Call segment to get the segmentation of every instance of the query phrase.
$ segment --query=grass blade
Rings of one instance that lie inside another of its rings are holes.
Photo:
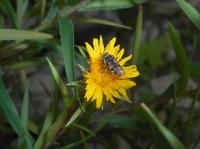
[[[72,123],[71,126],[74,127],[75,127],[86,132],[91,135],[95,136],[95,133],[91,131],[91,130],[84,126],[76,123]]]
[[[44,143],[46,138],[45,138],[48,132],[48,130],[51,125],[53,121],[55,109],[55,105],[54,101],[55,103],[54,99],[55,100],[52,94],[51,101],[49,107],[48,112],[46,116],[41,130],[38,138],[35,143],[34,148],[34,149],[38,149],[42,148],[42,147]]]
[[[139,54],[139,49],[141,37],[142,32],[143,12],[143,7],[141,6],[140,5],[139,10],[137,18],[136,30],[135,37],[133,45],[134,54],[133,52],[134,57],[132,61],[132,63],[136,64],[137,62],[137,61]]]
[[[18,28],[18,26],[16,16],[15,11],[11,3],[10,4],[10,0],[4,0],[0,1],[0,6],[7,15],[9,17],[10,17],[11,22],[14,27],[17,28]]]
[[[67,107],[69,102],[67,95],[68,95],[67,90],[65,83],[64,83],[55,67],[47,57],[47,60],[50,67],[54,80],[55,78],[56,83],[58,86],[60,90],[63,97],[65,107]]]
[[[71,18],[75,21],[84,22],[97,24],[109,26],[120,28],[127,29],[127,30],[131,30],[133,29],[129,26],[127,26],[122,24],[116,23],[108,20],[102,19],[90,18],[76,17]]]
[[[130,0],[132,1],[128,0],[95,0],[84,6],[79,10],[83,11],[100,10],[115,10],[120,9],[129,8],[135,5],[143,3],[146,0]]]
[[[49,39],[54,37],[50,34],[38,32],[30,31],[23,30],[9,29],[0,29],[0,40],[28,40],[43,39]]]
[[[68,114],[68,109],[65,109],[65,110],[61,112],[58,116],[56,120],[50,127],[47,134],[47,138],[45,144],[45,148],[46,148],[52,143],[52,139],[53,140],[60,129],[63,128],[65,120]]]
[[[177,95],[179,95],[184,92],[185,89],[187,85],[188,79],[189,81],[190,71],[190,66],[188,57],[187,57],[185,48],[184,48],[179,36],[178,32],[176,30],[171,23],[170,25],[169,23],[169,33],[172,44],[175,51],[178,63],[180,67],[180,69],[182,76],[180,80],[180,83],[178,87],[177,88]]]
[[[6,89],[2,80],[0,78],[0,97],[1,103],[0,101],[0,106],[2,109],[8,121],[12,127],[19,136],[21,140],[25,141],[26,144],[26,148],[28,149],[32,148],[31,141],[31,139],[26,128],[23,125],[21,121],[17,111],[11,99],[10,98],[8,93]]]
[[[24,96],[22,106],[21,113],[21,117],[23,125],[26,127],[28,122],[28,118],[29,104],[29,89],[27,80],[25,80],[24,84],[24,88],[25,92],[24,90]]]
[[[55,67],[47,57],[47,59],[48,63],[51,69],[52,73],[57,85],[58,85],[58,86],[63,97],[64,103],[64,110],[61,112],[60,113],[57,117],[57,118],[53,124],[52,124],[48,130],[47,137],[45,144],[46,149],[52,142],[52,141],[55,137],[57,133],[65,124],[65,120],[68,114],[68,109],[73,105],[73,101],[75,100],[68,100],[68,95],[65,83],[62,80],[58,73],[58,72]]]
[[[200,30],[200,15],[199,13],[194,7],[184,0],[176,0],[177,3],[181,8],[190,20],[194,23],[196,27]]]
[[[183,145],[172,132],[170,132],[164,125],[163,126],[159,120],[149,108],[143,103],[142,102],[141,107],[142,109],[145,113],[155,125],[163,136],[164,136],[173,149],[185,149],[185,147]]]
[[[61,39],[62,49],[63,59],[64,57],[65,70],[69,83],[77,81],[75,80],[74,63],[74,56],[75,58],[74,51],[74,30],[73,25],[71,21],[72,20],[65,19],[61,17],[59,17],[59,27]],[[81,104],[78,94],[77,90],[77,86],[76,86],[72,88],[72,89],[74,96],[78,101],[81,107],[82,107]]]
[[[24,11],[23,4],[23,0],[17,0],[17,20],[18,28],[21,28],[23,15],[23,9]]]
[[[64,126],[67,127],[72,123],[78,118],[78,115],[79,117],[82,112],[82,109],[79,107],[73,114],[70,118],[66,125]]]
[[[61,39],[62,49],[64,59],[66,75],[67,75],[69,83],[75,81],[74,64],[74,31],[72,23],[70,20],[66,19],[60,17],[59,20],[59,26]]]

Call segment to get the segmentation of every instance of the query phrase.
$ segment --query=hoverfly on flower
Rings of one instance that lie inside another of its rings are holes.
[[[128,57],[122,58],[122,57],[124,53],[124,49],[120,49],[120,45],[115,46],[116,38],[114,38],[108,43],[106,47],[104,47],[103,39],[101,35],[99,40],[95,38],[93,40],[93,47],[88,43],[86,41],[86,48],[90,58],[90,63],[89,67],[90,71],[87,71],[84,76],[86,79],[86,89],[85,98],[89,101],[96,101],[96,108],[98,108],[102,107],[103,100],[104,96],[106,100],[112,102],[112,103],[116,103],[115,98],[121,99],[119,98],[123,97],[123,98],[128,101],[129,99],[128,94],[127,96],[126,90],[136,85],[136,83],[130,79],[138,76],[139,72],[136,66],[137,65],[125,66],[126,62],[130,60],[132,57],[132,55],[126,56]]]
[[[118,64],[113,55],[107,54],[109,53],[104,53],[102,56],[102,60],[108,69],[115,74],[119,76],[123,76],[124,75],[124,71],[120,65]]]

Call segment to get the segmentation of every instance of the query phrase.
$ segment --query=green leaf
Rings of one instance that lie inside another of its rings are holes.
[[[0,40],[29,40],[44,39],[49,39],[54,37],[50,34],[38,32],[30,31],[23,30],[9,29],[0,29]]]
[[[26,128],[23,125],[21,121],[17,111],[11,99],[10,98],[8,93],[6,89],[2,80],[0,78],[0,106],[3,111],[5,115],[5,116],[12,127],[16,132],[19,136],[21,140],[25,141],[27,149],[31,149],[32,147],[31,143],[31,139]]]
[[[84,131],[93,136],[95,136],[95,133],[91,131],[91,130],[84,126],[73,122],[71,125],[73,127],[75,127],[79,129]]]
[[[142,102],[141,107],[142,109],[145,113],[155,125],[160,132],[166,139],[167,141],[173,149],[185,149],[185,148],[182,143],[178,140],[176,136],[165,127],[148,107],[143,103]]]
[[[59,27],[61,39],[62,50],[63,58],[64,58],[65,70],[69,83],[77,81],[75,80],[74,63],[74,56],[75,58],[74,51],[74,30],[73,25],[71,21],[71,20],[60,17],[59,18]],[[77,88],[76,86],[72,88],[73,93],[75,97],[78,101],[81,106],[81,103],[78,95]]]
[[[103,25],[110,26],[114,27],[121,28],[129,30],[131,30],[133,29],[129,26],[128,26],[121,24],[113,22],[109,20],[101,19],[94,18],[90,18],[76,17],[71,18],[75,21],[77,21],[91,23]]]
[[[129,8],[138,4],[140,4],[146,1],[144,0],[96,0],[94,1],[93,1],[86,5],[81,8],[80,11],[87,11],[96,10],[94,11],[99,10],[115,10],[120,9]]]
[[[60,17],[59,20],[59,26],[61,39],[62,49],[64,59],[66,75],[67,75],[68,79],[69,82],[73,82],[75,81],[74,64],[74,31],[72,22],[70,20],[66,19]]]
[[[200,15],[196,9],[194,7],[184,0],[176,0],[176,1],[181,8],[192,22],[194,23],[196,27],[200,30]]]
[[[63,128],[65,120],[68,114],[68,109],[64,109],[64,111],[60,112],[60,113],[57,118],[55,122],[52,124],[48,130],[47,137],[45,144],[45,148],[46,148],[52,143],[52,139],[53,140],[60,129]]]
[[[46,16],[39,26],[35,29],[38,31],[40,31],[50,26],[51,23],[57,14],[58,8],[57,4],[57,0],[52,0],[50,8]],[[45,8],[40,8],[43,9]],[[40,10],[43,11],[45,10]],[[43,5],[45,4],[41,4]],[[43,7],[45,6],[41,6]],[[42,11],[41,13],[43,13]]]
[[[185,48],[184,48],[179,36],[178,32],[176,30],[171,23],[170,25],[169,23],[169,33],[172,44],[176,54],[178,64],[179,64],[182,77],[181,77],[179,86],[177,88],[177,95],[179,95],[184,92],[185,89],[190,76],[190,66],[188,57],[187,57]]]
[[[134,41],[133,47],[134,53],[133,52],[134,58],[133,60],[132,58],[132,63],[135,64],[137,63],[140,49],[138,48],[140,48],[141,36],[142,32],[143,16],[143,7],[141,6],[140,5],[137,18],[136,31]]]
[[[58,86],[62,94],[64,102],[65,107],[67,107],[69,102],[68,97],[67,98],[68,94],[67,89],[65,84],[61,78],[56,68],[55,67],[47,57],[47,60],[50,67],[52,74],[56,82],[56,83]]]
[[[47,135],[46,141],[45,144],[45,148],[47,148],[52,142],[52,141],[55,137],[57,133],[60,129],[61,128],[65,125],[65,121],[68,114],[68,109],[71,108],[74,103],[74,100],[69,100],[67,95],[68,95],[65,83],[63,82],[58,73],[55,67],[47,57],[47,60],[51,69],[53,76],[62,94],[64,102],[64,110],[60,112],[55,121],[50,127],[48,130]]]
[[[23,7],[23,3],[24,5],[23,0],[17,0],[17,16],[18,28],[21,28],[23,15],[24,12],[22,11],[24,10]]]
[[[79,107],[73,114],[70,118],[66,125],[64,126],[67,127],[72,123],[79,117],[82,112],[82,109]]]

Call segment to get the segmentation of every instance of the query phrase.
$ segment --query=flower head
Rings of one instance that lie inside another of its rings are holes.
[[[136,85],[136,83],[129,79],[132,78],[136,77],[139,75],[139,71],[138,71],[136,66],[135,65],[127,66],[125,65],[127,61],[129,61],[132,57],[132,55],[126,56],[128,57],[122,58],[122,57],[124,53],[124,49],[120,49],[120,45],[115,46],[116,38],[114,38],[104,47],[102,36],[101,35],[99,40],[95,38],[93,40],[93,47],[88,43],[86,41],[86,48],[90,58],[90,67],[89,71],[83,76],[86,78],[86,89],[85,98],[89,101],[95,101],[96,99],[96,108],[100,108],[101,107],[103,102],[103,98],[113,103],[116,103],[115,98],[124,98],[125,100],[129,100],[129,98],[126,92],[126,90]]]

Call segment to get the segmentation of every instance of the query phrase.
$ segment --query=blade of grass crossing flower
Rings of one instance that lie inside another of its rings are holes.
[[[87,11],[96,10],[94,11],[99,10],[115,10],[120,9],[129,8],[138,4],[140,4],[144,2],[146,0],[94,0],[96,1],[92,1],[86,5],[81,8],[80,11]]]
[[[184,0],[176,0],[177,3],[181,8],[187,16],[194,24],[200,31],[200,14],[194,7]]]
[[[133,45],[133,53],[134,51],[133,56],[132,63],[135,64],[137,63],[139,54],[139,51],[141,39],[142,30],[143,14],[143,8],[141,5],[139,8],[137,19],[136,29]]]
[[[1,6],[0,4],[0,6],[7,15],[9,17],[10,17],[11,22],[14,27],[17,28],[18,28],[17,20],[16,16],[15,11],[10,1],[11,0],[4,0],[0,1]]]
[[[180,80],[180,84],[176,84],[178,85],[177,88],[177,95],[179,95],[184,92],[185,89],[187,85],[188,79],[189,81],[190,71],[190,66],[188,57],[187,57],[185,48],[184,48],[179,36],[178,32],[176,30],[171,23],[170,25],[169,23],[169,33],[172,44],[176,54],[177,60],[178,63],[180,68],[181,74],[182,76]]]
[[[61,17],[59,17],[59,27],[61,39],[62,48],[62,52],[64,60],[66,74],[68,79],[69,83],[77,81],[75,80],[74,63],[74,30],[73,25],[71,21],[71,20],[66,19]],[[76,86],[72,88],[72,90],[74,95],[78,101],[82,108],[81,103],[78,95],[77,88]]]
[[[67,90],[65,83],[64,83],[55,67],[47,57],[47,60],[50,67],[52,74],[61,92],[63,97],[65,107],[68,107],[68,103],[69,103],[67,95],[68,95]]]
[[[49,39],[53,37],[51,34],[44,33],[31,31],[22,30],[10,29],[0,29],[0,40],[29,40],[44,39]]]
[[[3,111],[4,112],[5,116],[12,127],[22,140],[25,142],[26,146],[27,149],[31,149],[32,147],[31,139],[26,128],[24,127],[22,123],[15,107],[11,99],[10,98],[8,93],[6,89],[2,80],[0,78],[0,97],[1,103],[0,101],[0,106]]]
[[[160,132],[165,138],[170,145],[173,149],[185,149],[185,147],[183,145],[172,132],[170,132],[164,125],[163,126],[159,120],[149,108],[150,107],[148,107],[143,103],[142,102],[141,107],[142,109],[145,113],[155,125]]]

